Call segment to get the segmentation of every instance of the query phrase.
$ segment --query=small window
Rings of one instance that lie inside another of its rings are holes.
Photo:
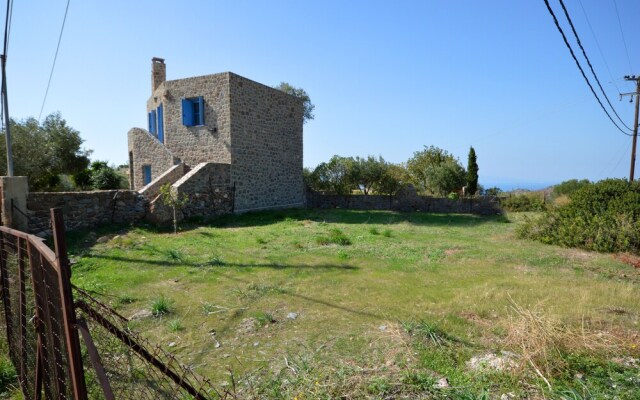
[[[204,101],[202,96],[194,98],[188,98],[182,99],[182,109],[183,125],[188,126],[197,126],[204,125]]]
[[[152,179],[151,172],[151,166],[149,165],[143,165],[143,183],[145,186],[149,184],[150,183]]]

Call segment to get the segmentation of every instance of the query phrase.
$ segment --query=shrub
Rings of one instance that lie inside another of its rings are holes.
[[[522,195],[516,195],[502,200],[501,203],[502,208],[508,211],[518,212],[531,211],[543,211],[546,207],[544,201],[537,195],[528,195],[524,194]]]
[[[625,252],[640,253],[640,183],[636,182],[631,184],[624,180],[618,179],[609,179],[594,184],[586,185],[572,194],[569,203],[549,210],[538,219],[529,220],[518,229],[518,236],[538,240],[544,243],[561,245],[567,247],[575,247],[604,252]]]

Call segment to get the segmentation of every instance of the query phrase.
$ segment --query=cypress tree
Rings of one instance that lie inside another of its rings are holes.
[[[478,174],[479,168],[477,163],[477,159],[475,151],[473,147],[470,147],[468,156],[467,177],[467,192],[471,195],[475,195],[478,189]]]

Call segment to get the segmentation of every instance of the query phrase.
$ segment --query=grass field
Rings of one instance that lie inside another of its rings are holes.
[[[230,390],[234,381],[238,397],[283,398],[442,398],[465,399],[494,398],[606,398],[637,399],[640,384],[638,323],[640,319],[640,271],[619,261],[613,256],[555,247],[516,239],[513,233],[520,216],[497,217],[333,210],[295,210],[226,217],[209,226],[185,225],[177,235],[145,226],[72,234],[69,238],[74,284],[91,291],[110,295],[104,297],[125,316],[151,310],[155,316],[134,319],[132,326],[221,387]]]

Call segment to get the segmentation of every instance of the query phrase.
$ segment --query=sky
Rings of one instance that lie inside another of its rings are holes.
[[[127,163],[127,132],[134,127],[147,127],[146,102],[151,93],[151,58],[165,58],[168,80],[230,71],[270,86],[284,81],[306,90],[315,106],[315,119],[304,124],[304,166],[312,168],[336,154],[343,156],[381,156],[389,162],[404,162],[426,146],[435,145],[455,155],[466,168],[468,149],[473,145],[478,157],[480,184],[489,187],[536,189],[573,178],[595,180],[611,177],[628,178],[632,138],[619,132],[600,108],[571,57],[542,0],[396,0],[392,1],[298,0],[169,1],[159,0],[71,0],[57,59],[42,117],[56,111],[81,134],[86,148],[93,150],[92,158],[116,165]],[[640,75],[640,23],[640,0],[564,0],[588,56],[610,101],[629,128],[633,125],[634,107],[627,97],[620,101],[619,93],[635,91],[634,85],[622,79],[624,75]],[[64,16],[67,0],[19,1],[14,3],[7,56],[7,80],[10,116],[18,120],[40,115]],[[594,83],[557,0],[549,0],[585,71]]]

